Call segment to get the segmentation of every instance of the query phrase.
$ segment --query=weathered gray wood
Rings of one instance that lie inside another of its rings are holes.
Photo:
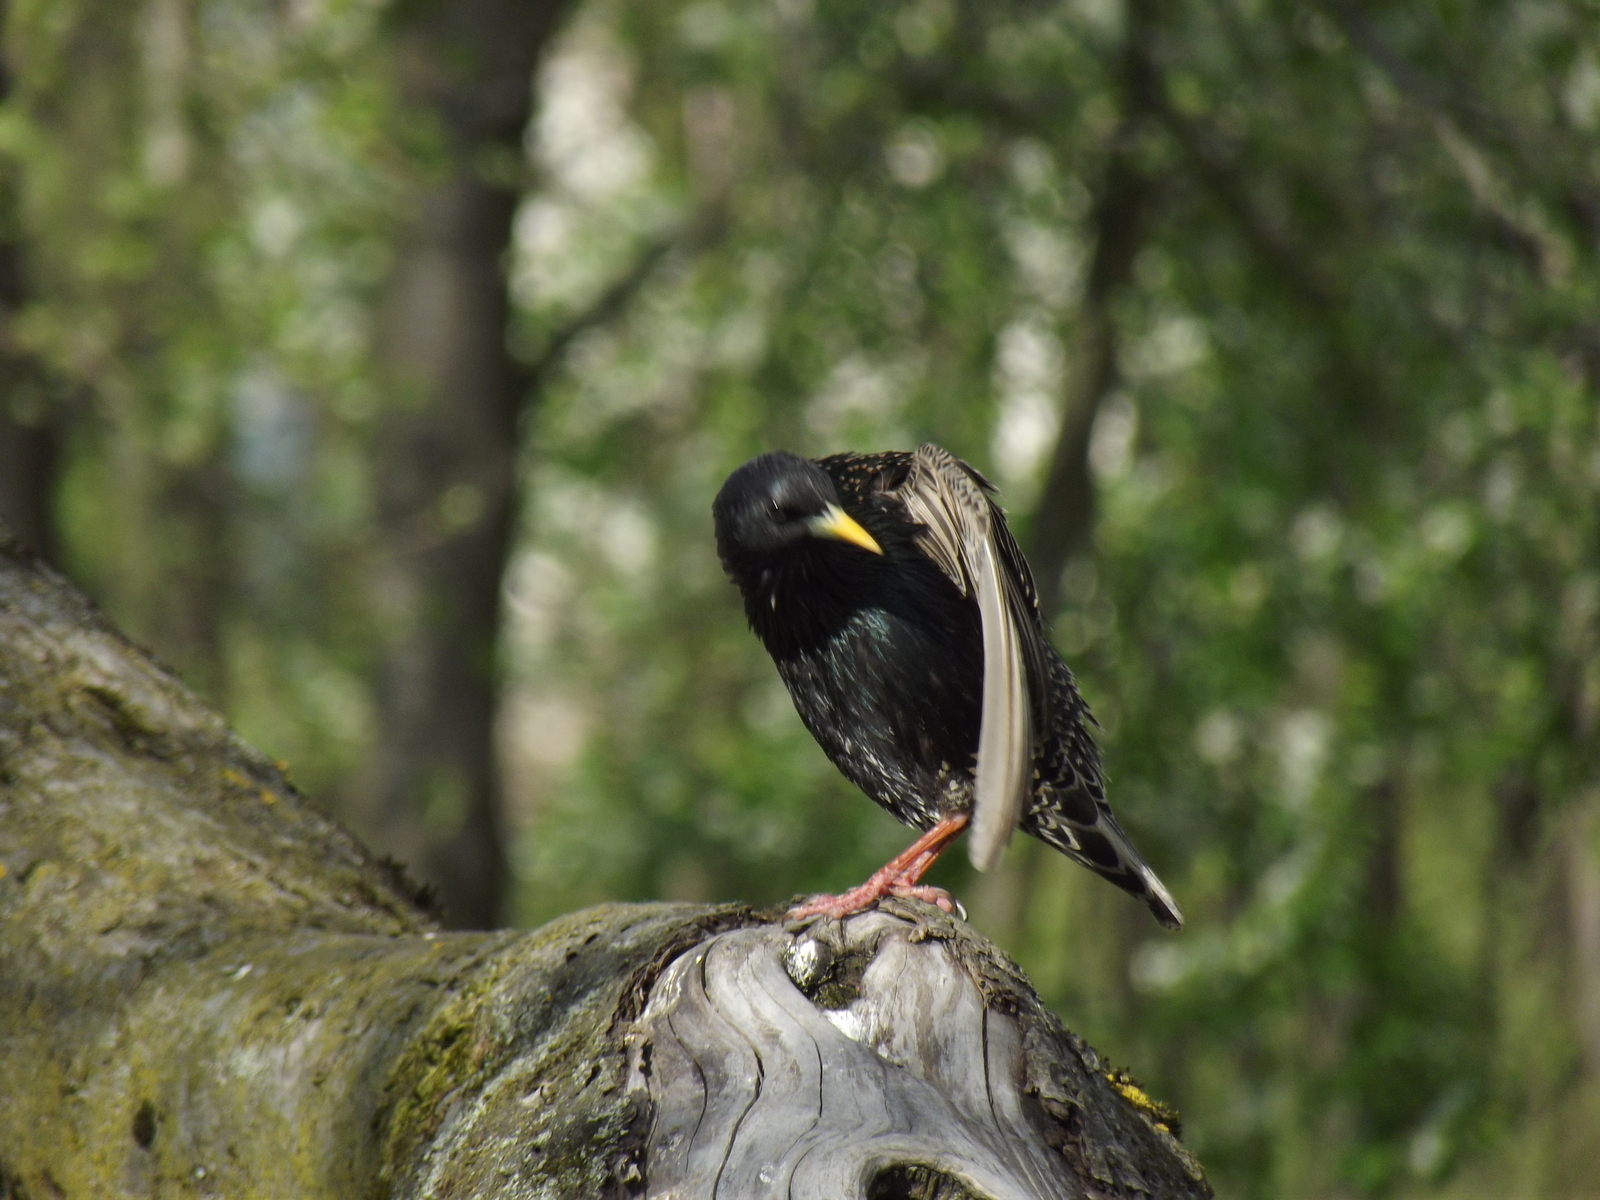
[[[277,766],[233,737],[215,715],[114,631],[59,577],[0,536],[0,1198],[118,1197],[342,1198],[675,1196],[914,1197],[1201,1196],[1209,1193],[1154,1107],[1116,1089],[1090,1049],[1060,1029],[1009,962],[963,924],[925,905],[891,903],[891,911],[789,931],[740,906],[609,905],[572,915],[530,933],[450,934],[439,930],[397,868],[383,864],[297,794]]]
[[[960,1177],[974,1190],[998,1199],[1069,1197],[1064,1163],[1019,1119],[1020,1044],[1009,1018],[997,1013],[1000,1077],[992,1082],[1000,1102],[991,1102],[984,1005],[974,986],[935,944],[924,947],[909,975],[884,975],[905,970],[904,942],[875,915],[853,919],[846,928],[852,944],[876,932],[884,942],[861,984],[863,994],[844,1009],[822,1009],[802,994],[783,968],[783,957],[798,945],[813,946],[770,928],[726,933],[676,962],[657,987],[646,1024],[657,1052],[671,1044],[672,1056],[657,1061],[654,1075],[677,1104],[659,1106],[648,1159],[651,1196],[789,1197],[799,1200],[863,1196],[876,1175],[895,1163],[917,1162]],[[698,1097],[683,1083],[705,1080]]]
[[[1092,1103],[1114,1107],[1121,1101],[1089,1052],[1062,1033],[1008,968],[975,970],[966,956],[979,946],[959,926],[924,906],[907,905],[900,917],[882,911],[793,931],[770,925],[724,932],[679,958],[662,974],[642,1020],[631,1087],[650,1096],[655,1115],[648,1142],[647,1193],[654,1197],[787,1197],[791,1200],[847,1200],[874,1195],[892,1169],[914,1164],[946,1177],[965,1194],[1001,1200],[1062,1200],[1096,1194],[1205,1195],[1197,1167],[1150,1121],[1130,1145],[1126,1128],[1099,1146],[1071,1118]],[[1136,1160],[1148,1158],[1157,1170],[1140,1170]]]

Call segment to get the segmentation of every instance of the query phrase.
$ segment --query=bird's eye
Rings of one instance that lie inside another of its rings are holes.
[[[791,503],[781,502],[775,498],[770,500],[768,505],[770,514],[774,519],[780,522],[788,522],[799,518],[805,515],[799,507]]]

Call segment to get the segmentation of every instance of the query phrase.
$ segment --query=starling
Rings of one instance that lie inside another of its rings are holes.
[[[840,454],[814,461],[786,452],[764,453],[730,475],[712,506],[719,557],[741,592],[750,626],[768,649],[806,727],[843,774],[902,822],[926,832],[912,846],[861,886],[838,897],[819,896],[790,915],[847,915],[888,894],[919,896],[949,907],[948,895],[918,883],[939,853],[970,824],[970,859],[981,870],[993,867],[1017,826],[1146,902],[1160,924],[1177,929],[1183,918],[1172,897],[1124,834],[1109,807],[1089,712],[1069,669],[1047,641],[1029,570],[987,482],[975,469],[934,445],[911,452]]]

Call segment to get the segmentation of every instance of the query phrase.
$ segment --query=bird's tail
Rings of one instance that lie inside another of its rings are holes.
[[[1025,822],[1024,828],[1075,861],[1095,872],[1125,891],[1144,900],[1156,920],[1167,929],[1177,929],[1183,926],[1183,915],[1172,895],[1125,835],[1110,809],[1104,802],[1093,803],[1093,821],[1082,822],[1056,809],[1036,809]]]

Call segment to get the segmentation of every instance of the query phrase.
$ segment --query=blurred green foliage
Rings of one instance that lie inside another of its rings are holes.
[[[1098,502],[1092,542],[1062,569],[1053,630],[1100,718],[1116,808],[1190,916],[1181,935],[1162,934],[1129,899],[1038,846],[1017,844],[994,877],[974,878],[956,854],[938,870],[1074,1027],[1172,1103],[1223,1196],[1588,1196],[1600,1157],[1600,912],[1595,733],[1600,707],[1600,296],[1600,17],[1580,4],[1067,3],[591,2],[581,7],[542,69],[509,281],[517,308],[511,338],[542,384],[523,447],[526,512],[505,586],[501,724],[519,922],[605,898],[774,899],[857,882],[909,836],[840,780],[802,728],[713,557],[708,503],[728,470],[773,445],[812,453],[939,441],[995,477],[1025,541],[1061,514],[1036,508],[1068,403],[1097,407],[1087,456]],[[16,335],[57,367],[74,437],[61,495],[69,562],[131,627],[158,641],[192,572],[226,594],[223,646],[194,652],[193,675],[319,792],[337,797],[372,737],[363,654],[383,606],[363,572],[373,431],[403,399],[374,388],[367,325],[406,202],[429,169],[429,133],[394,122],[376,6],[155,1],[138,8],[32,0],[9,17],[18,93],[0,113],[0,148],[19,172],[38,295]],[[1093,273],[1119,170],[1139,197],[1131,270],[1099,287]],[[1114,331],[1115,377],[1097,391],[1074,383],[1095,321]],[[162,98],[163,12],[188,30],[183,103]]]
[[[67,2],[11,3],[5,33],[13,93],[0,113],[0,155],[16,170],[31,299],[9,331],[12,344],[47,365],[63,442],[63,477],[57,501],[65,566],[127,627],[319,791],[334,789],[357,768],[371,731],[365,671],[372,645],[370,450],[381,401],[371,364],[372,305],[390,265],[394,235],[430,160],[431,131],[399,122],[379,41],[381,6],[361,2],[297,5]]]

